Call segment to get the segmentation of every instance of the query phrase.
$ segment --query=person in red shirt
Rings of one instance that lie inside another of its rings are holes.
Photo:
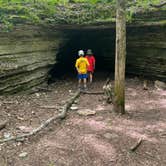
[[[91,84],[93,80],[93,74],[95,69],[95,65],[96,61],[91,49],[88,49],[85,57],[88,61],[89,63],[88,70],[87,68],[89,75],[89,80]]]

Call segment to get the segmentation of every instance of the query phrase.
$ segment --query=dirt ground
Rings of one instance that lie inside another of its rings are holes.
[[[135,77],[126,79],[126,115],[120,116],[115,114],[111,104],[106,104],[103,99],[103,95],[92,95],[82,94],[79,98],[76,105],[79,110],[90,109],[96,111],[96,115],[86,116],[82,116],[78,114],[76,110],[69,111],[66,118],[60,122],[55,122],[51,124],[35,136],[32,137],[21,142],[12,141],[7,143],[0,144],[0,166],[166,166],[166,91],[155,89],[151,81],[149,85],[148,84],[149,90],[143,90],[142,80]],[[59,114],[59,108],[64,105],[65,101],[77,90],[77,80],[74,78],[67,78],[60,80],[49,86],[50,92],[39,92],[30,95],[8,96],[0,96],[0,121],[8,120],[8,124],[4,129],[0,130],[0,138],[22,134],[26,131],[20,129],[21,126],[25,126],[28,131],[27,132],[37,127],[43,122],[54,115]],[[105,75],[101,76],[96,75],[94,83],[89,87],[89,91],[101,91],[106,79]],[[142,137],[142,142],[135,152],[131,152],[130,148]],[[24,152],[25,156],[20,155]]]

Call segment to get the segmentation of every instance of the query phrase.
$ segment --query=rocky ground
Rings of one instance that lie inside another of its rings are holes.
[[[68,112],[66,119],[52,123],[39,133],[27,139],[0,144],[0,166],[165,166],[166,164],[166,91],[162,90],[157,90],[151,81],[148,85],[149,90],[143,90],[143,82],[137,78],[127,78],[126,83],[126,115],[120,116],[113,113],[113,109],[111,104],[106,104],[103,99],[103,95],[94,95],[82,94],[73,106],[78,108],[78,110],[72,110]],[[38,92],[30,95],[8,96],[0,96],[0,122],[7,120],[7,126],[0,130],[0,139],[23,134],[31,131],[49,118],[59,113],[59,108],[63,106],[66,100],[71,97],[76,90],[77,83],[75,78],[67,78],[60,80],[49,86],[50,92]],[[94,83],[89,87],[89,91],[101,91],[106,79],[105,75],[101,76],[96,75]],[[140,146],[132,153],[130,149],[142,138]],[[92,115],[80,115],[78,111],[86,112],[91,111]]]

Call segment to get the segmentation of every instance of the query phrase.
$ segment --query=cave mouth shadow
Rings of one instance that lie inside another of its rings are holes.
[[[67,32],[67,37],[68,39],[64,46],[60,47],[58,52],[56,55],[56,63],[52,68],[49,73],[50,78],[49,79],[48,84],[50,84],[54,82],[58,79],[63,79],[65,75],[69,75],[72,77],[76,77],[77,73],[75,68],[75,64],[76,60],[78,57],[78,51],[80,50],[84,50],[85,54],[88,49],[92,49],[94,55],[96,60],[96,71],[99,72],[113,73],[114,71],[115,51],[115,30],[112,29],[104,30],[99,29],[101,30],[82,30],[72,31],[72,30]]]

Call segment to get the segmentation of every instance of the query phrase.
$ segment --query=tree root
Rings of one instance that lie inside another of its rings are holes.
[[[27,138],[36,134],[46,127],[47,126],[52,122],[56,120],[61,120],[65,118],[68,110],[74,102],[80,95],[80,92],[79,91],[75,93],[74,96],[73,96],[69,99],[66,101],[66,103],[63,108],[62,107],[60,111],[62,112],[60,114],[52,117],[47,120],[43,123],[37,128],[32,131],[32,132],[18,136],[14,136],[9,138],[3,139],[0,140],[0,144],[1,143],[12,141],[17,141]]]

